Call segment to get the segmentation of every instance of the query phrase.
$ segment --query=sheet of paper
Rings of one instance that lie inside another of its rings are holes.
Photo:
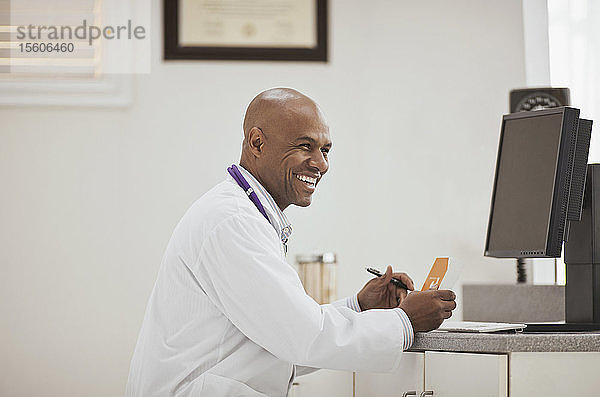
[[[456,262],[450,259],[450,257],[437,257],[425,281],[421,290],[423,291],[428,289],[435,284],[439,285],[439,289],[443,289],[452,290],[461,276],[463,267],[462,264]]]
[[[444,278],[440,285],[440,289],[453,290],[455,287],[462,274],[463,267],[462,263],[458,262],[454,260],[449,260],[448,269]]]

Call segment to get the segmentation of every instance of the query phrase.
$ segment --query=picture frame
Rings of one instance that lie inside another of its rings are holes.
[[[272,61],[305,61],[328,62],[328,7],[327,0],[281,0],[279,6],[276,2],[271,2],[271,8],[259,7],[260,2],[243,1],[213,2],[204,2],[197,0],[164,0],[164,60],[249,60]]]

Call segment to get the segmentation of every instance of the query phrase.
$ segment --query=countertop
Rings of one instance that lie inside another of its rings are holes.
[[[490,353],[533,352],[600,352],[600,333],[520,333],[486,333],[464,333],[436,331],[425,333],[416,333],[414,341],[410,351],[438,351],[461,352]]]

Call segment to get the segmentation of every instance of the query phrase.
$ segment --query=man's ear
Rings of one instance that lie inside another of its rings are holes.
[[[263,147],[265,142],[265,138],[263,133],[261,129],[257,127],[253,127],[249,132],[248,137],[246,144],[251,153],[256,157],[260,157],[263,153]]]

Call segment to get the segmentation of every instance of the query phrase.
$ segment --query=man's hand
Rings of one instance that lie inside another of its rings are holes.
[[[378,308],[388,309],[397,307],[404,300],[407,295],[407,290],[396,286],[390,282],[392,277],[400,279],[411,291],[415,289],[413,282],[407,274],[403,273],[392,273],[392,267],[388,266],[384,275],[373,279],[366,283],[358,294],[358,300],[361,310],[366,310]]]
[[[429,289],[431,290],[413,292],[406,297],[399,306],[408,316],[415,332],[424,332],[439,328],[444,319],[451,317],[452,311],[456,308],[455,295],[453,291],[446,290]]]

